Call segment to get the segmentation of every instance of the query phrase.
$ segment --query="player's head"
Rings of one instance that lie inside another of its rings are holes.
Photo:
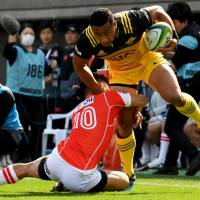
[[[172,19],[173,21],[177,32],[179,33],[192,22],[192,12],[190,7],[187,3],[183,2],[174,2],[176,3],[169,4],[167,11],[167,12]]]
[[[78,93],[77,95],[82,99],[84,99],[88,94],[92,94],[91,90],[89,89],[85,83],[81,82],[79,88]],[[97,74],[98,73],[93,73],[93,75],[96,80],[101,86],[103,88],[107,90],[109,87],[107,78],[103,75]]]
[[[94,36],[98,43],[105,47],[107,47],[111,46],[116,34],[116,30],[117,24],[115,19],[114,18],[113,14],[109,9],[105,8],[98,8],[91,14],[90,19],[90,25],[92,28],[94,35]]]

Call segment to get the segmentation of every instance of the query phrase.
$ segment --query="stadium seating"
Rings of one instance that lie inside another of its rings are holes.
[[[45,129],[44,130],[42,137],[42,155],[46,155],[47,154],[47,150],[48,136],[53,135],[54,137],[55,144],[56,146],[59,142],[67,137],[71,129],[71,125],[70,124],[72,116],[73,110],[66,114],[49,114],[47,117],[47,124]],[[57,120],[58,119],[65,119],[65,124],[63,129],[54,129],[53,126],[53,120]]]

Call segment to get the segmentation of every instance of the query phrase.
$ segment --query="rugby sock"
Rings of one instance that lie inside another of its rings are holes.
[[[155,144],[151,144],[150,147],[150,159],[151,161],[157,158],[159,153],[159,147]]]
[[[179,112],[184,115],[188,117],[189,118],[190,118],[196,122],[198,127],[200,128],[200,109],[198,105],[192,96],[186,93],[182,93],[182,95],[185,101],[185,105],[181,107],[176,107]]]
[[[147,162],[150,162],[151,157],[150,153],[151,155],[150,145],[151,144],[147,143],[146,139],[143,143],[142,148],[142,159],[141,157],[140,161],[142,165],[149,163]]]
[[[18,177],[17,177],[15,172],[13,168],[13,165],[11,165],[7,166],[8,167],[2,169],[1,171],[0,169],[0,182],[1,186],[3,184],[13,184],[17,182],[19,180]]]
[[[121,161],[123,168],[124,173],[125,173],[130,177],[134,174],[133,161],[134,154],[135,152],[136,143],[134,134],[132,131],[132,134],[126,138],[121,138],[117,137],[117,147],[119,151]]]
[[[165,161],[168,150],[170,140],[166,133],[161,133],[160,142],[160,150],[158,158],[161,162],[162,163],[166,162]]]

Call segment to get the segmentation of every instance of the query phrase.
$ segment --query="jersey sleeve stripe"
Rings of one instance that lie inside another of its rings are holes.
[[[123,18],[123,14],[121,12],[121,16],[120,16],[124,30],[125,33],[127,33],[126,29]]]
[[[124,102],[124,103],[126,107],[130,107],[131,105],[131,95],[128,93],[117,92],[121,97]]]
[[[91,26],[89,26],[89,32],[95,44],[96,45],[97,45],[97,41],[95,39]]]
[[[95,47],[95,45],[89,34],[89,30],[87,28],[86,30],[86,35],[88,39],[89,39],[91,44],[92,44],[93,47]]]
[[[127,28],[127,33],[130,33],[130,30],[128,26],[128,21],[126,17],[125,13],[123,13],[123,16],[126,28]]]
[[[97,42],[95,41],[90,25],[86,30],[86,34],[87,38],[91,41],[90,42],[94,48],[97,44]]]
[[[127,18],[129,27],[131,33],[133,33],[133,31],[130,19],[128,15],[128,12],[125,13],[125,14]]]

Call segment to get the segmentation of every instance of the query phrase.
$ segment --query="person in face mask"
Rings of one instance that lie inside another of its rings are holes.
[[[43,131],[44,123],[45,122],[43,112],[42,98],[44,76],[52,72],[51,71],[45,70],[46,66],[45,55],[41,50],[34,47],[35,33],[31,24],[26,23],[22,25],[19,34],[11,35],[8,36],[8,41],[4,48],[3,52],[3,56],[7,59],[7,76],[6,85],[11,89],[15,96],[17,109],[19,113],[20,120],[26,133],[30,132],[29,136],[30,144],[30,156],[32,160],[40,156],[41,142],[41,135]],[[28,127],[31,127],[31,132],[29,131]]]

